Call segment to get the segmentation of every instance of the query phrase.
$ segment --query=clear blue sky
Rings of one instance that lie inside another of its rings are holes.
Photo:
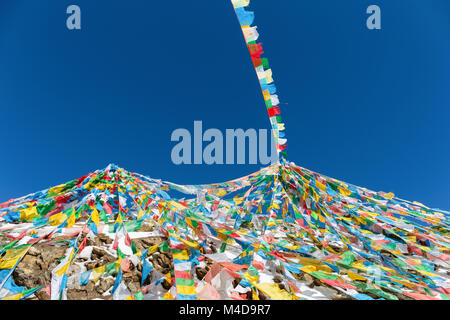
[[[255,73],[236,18],[229,0],[202,1],[94,0],[0,0],[0,202],[59,184],[101,168],[112,162],[132,171],[179,183],[200,183],[225,181],[257,171],[261,165],[173,165],[170,158],[172,131],[178,128],[192,129],[194,120],[202,120],[205,128],[269,128],[269,122]],[[252,4],[264,49],[273,70],[287,131],[289,159],[302,166],[338,179],[375,190],[391,191],[403,198],[422,202],[432,207],[450,210],[450,109],[450,2],[446,0],[358,0],[336,1],[253,0]],[[382,12],[382,31],[370,31],[365,27],[366,9],[371,4],[380,5]],[[82,31],[66,30],[66,7],[75,3],[82,8]]]

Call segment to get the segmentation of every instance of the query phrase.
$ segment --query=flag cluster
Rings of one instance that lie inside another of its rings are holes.
[[[98,287],[110,279],[103,294],[105,298],[136,300],[143,299],[258,299],[262,296],[274,299],[330,299],[330,287],[337,294],[349,299],[448,299],[450,285],[448,262],[450,258],[448,212],[429,208],[422,204],[399,199],[391,193],[375,192],[324,176],[282,160],[280,164],[273,165],[248,176],[226,182],[206,185],[179,185],[132,173],[113,165],[62,185],[0,204],[0,297],[6,299],[31,299],[37,291],[45,291],[52,300],[68,299],[74,292],[88,286]],[[51,281],[35,287],[16,286],[13,274],[34,247],[42,244],[58,246],[64,244],[65,252],[51,272]],[[319,287],[311,288],[306,275],[319,282]],[[169,261],[164,268],[160,263],[164,259]]]

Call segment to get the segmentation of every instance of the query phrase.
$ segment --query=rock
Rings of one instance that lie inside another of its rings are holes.
[[[278,276],[273,277],[273,281],[276,283],[281,283],[283,281],[281,277],[277,275]]]
[[[259,290],[258,295],[259,299],[262,300],[268,300],[268,298],[265,294],[260,291]]]
[[[278,273],[282,275],[284,274],[280,266],[277,266],[276,269],[276,273]]]
[[[28,251],[27,253],[19,263],[13,273],[13,278],[16,284],[20,286],[23,286],[29,289],[39,286],[44,286],[51,282],[51,272],[59,263],[57,260],[65,255],[67,246],[55,245],[51,245],[47,242],[33,245]]]
[[[134,239],[133,241],[135,244],[138,250],[144,250],[150,247],[160,243],[166,240],[165,238],[159,237],[147,237],[149,238],[144,238]]]
[[[169,289],[173,286],[165,279],[162,284],[161,284],[164,289],[169,290],[171,290]]]
[[[88,297],[89,296],[87,291],[86,290],[72,289],[68,289],[67,292],[67,299],[70,300],[86,300]]]
[[[103,244],[102,240],[98,237],[97,236],[94,240],[95,245],[98,246],[103,246]]]
[[[111,238],[104,234],[98,234],[98,237],[103,243],[108,245],[112,243],[114,241]]]
[[[69,268],[68,271],[67,276],[69,277],[73,275],[80,274],[81,272],[81,267],[78,265],[72,263]]]
[[[38,264],[41,270],[48,270],[49,266],[47,262],[42,261],[38,261]]]
[[[115,282],[115,279],[111,278],[107,278],[105,279],[101,279],[98,287],[99,287],[101,291],[100,293],[104,293],[105,292],[113,286]]]
[[[169,254],[165,253],[164,253],[160,255],[162,262],[162,266],[165,268],[171,268],[173,264],[173,262],[172,258]]]
[[[49,300],[52,298],[46,293],[44,288],[43,288],[39,290],[34,293],[35,295],[38,299],[39,300]]]
[[[322,282],[318,279],[314,278],[313,280],[314,286],[319,286],[317,287],[324,286],[324,283]]]
[[[34,265],[39,266],[38,261],[39,259],[40,261],[39,257],[30,255],[27,254],[22,260],[24,264],[25,264],[31,267],[32,265],[33,267],[36,266]]]
[[[89,270],[93,269],[95,268],[101,265],[100,264],[100,263],[96,261],[92,261],[85,264],[85,265],[88,271]]]
[[[153,221],[145,221],[138,230],[135,231],[140,232],[150,232],[154,230],[154,225]]]
[[[198,279],[201,280],[203,279],[208,272],[208,269],[204,268],[196,268],[196,274]]]
[[[303,275],[303,279],[310,288],[313,288],[315,284],[314,283],[314,278],[308,274],[304,273]]]
[[[333,297],[332,296],[332,300],[355,300],[355,298],[348,296],[341,295],[337,295]]]
[[[93,247],[92,252],[91,259],[94,260],[108,260],[114,259],[115,261],[115,258],[113,257],[108,253],[104,250],[97,247]]]
[[[55,261],[59,264],[56,260],[57,259],[62,258],[65,254],[67,247],[68,246],[59,246],[44,244],[38,244],[34,246],[39,250],[39,251],[43,261],[46,261],[50,263],[50,261]]]
[[[151,283],[152,275],[153,271],[151,271],[149,275],[147,277],[143,284],[143,286],[146,286],[150,284]],[[142,277],[142,273],[140,276],[140,280]]]
[[[37,256],[41,254],[40,253],[38,249],[34,246],[33,246],[30,248],[29,249],[27,253],[27,255]]]
[[[67,240],[72,240],[73,238],[73,236],[61,235],[59,236],[57,236],[53,238],[52,239],[53,242]]]
[[[139,281],[131,281],[126,283],[128,288],[132,294],[134,294],[140,291],[141,289]]]
[[[163,261],[160,255],[158,255],[155,260],[156,260],[156,263],[162,268],[168,267],[167,266],[167,264],[163,264]]]

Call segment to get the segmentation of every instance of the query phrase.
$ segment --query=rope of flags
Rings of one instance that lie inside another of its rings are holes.
[[[287,147],[287,140],[285,136],[285,125],[282,120],[276,86],[274,83],[272,71],[269,64],[268,59],[262,56],[264,52],[261,43],[257,43],[259,36],[256,26],[252,26],[255,19],[254,12],[246,10],[250,3],[250,0],[231,0],[234,8],[248,48],[261,88],[270,121],[277,152],[282,158],[286,158],[285,148]]]

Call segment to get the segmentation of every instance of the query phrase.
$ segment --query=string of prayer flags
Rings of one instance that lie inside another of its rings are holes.
[[[277,93],[277,89],[274,83],[272,71],[269,65],[267,58],[261,57],[263,55],[264,51],[261,43],[256,42],[259,37],[256,26],[252,26],[255,17],[253,12],[245,10],[250,5],[250,0],[240,1],[242,0],[231,0],[239,22],[257,75],[259,80],[272,128],[272,132],[279,156],[286,157],[285,148],[286,150],[287,142],[285,131],[285,127],[281,117],[281,113],[279,107],[279,101]]]

